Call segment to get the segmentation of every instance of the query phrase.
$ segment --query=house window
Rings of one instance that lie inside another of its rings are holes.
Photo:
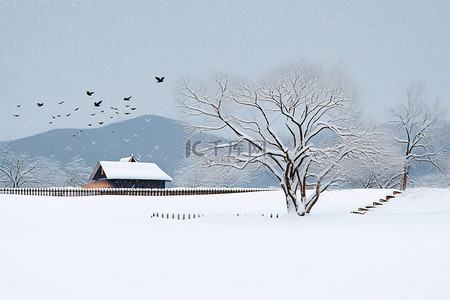
[[[101,171],[101,175],[104,175],[103,168],[101,168],[100,171]]]

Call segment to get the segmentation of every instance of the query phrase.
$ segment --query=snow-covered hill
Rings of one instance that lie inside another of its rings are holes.
[[[392,191],[374,190],[346,190],[325,192],[311,215],[304,218],[293,218],[283,215],[278,218],[261,217],[262,212],[274,211],[283,212],[284,204],[281,193],[275,192],[205,196],[153,197],[104,196],[76,198],[55,198],[0,195],[0,299],[276,299],[450,299],[450,256],[450,189],[411,189],[365,215],[352,215],[350,211],[379,199]],[[181,221],[150,217],[154,211],[169,212],[202,212],[206,217]],[[239,218],[234,214],[241,211]]]

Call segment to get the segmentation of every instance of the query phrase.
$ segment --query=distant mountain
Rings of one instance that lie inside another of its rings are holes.
[[[165,172],[174,177],[176,171],[180,168],[182,160],[186,154],[186,143],[190,137],[177,121],[159,116],[147,115],[95,128],[85,129],[56,129],[43,133],[7,142],[11,150],[23,153],[28,153],[33,157],[46,156],[59,161],[63,165],[75,156],[81,156],[93,169],[98,160],[117,161],[121,158],[133,155],[141,162],[153,162],[160,166]],[[269,174],[260,174],[246,186],[259,187],[272,186],[277,184]],[[0,142],[1,147],[6,142]]]
[[[97,128],[87,129],[57,129],[29,137],[8,142],[11,149],[15,151],[29,153],[34,157],[40,156],[51,157],[63,163],[78,155],[86,160],[88,164],[94,167],[98,160],[118,160],[122,157],[126,157],[134,154],[140,161],[155,162],[168,173],[173,173],[179,161],[184,154],[182,145],[186,142],[187,136],[174,120],[156,116],[144,116],[112,124]]]

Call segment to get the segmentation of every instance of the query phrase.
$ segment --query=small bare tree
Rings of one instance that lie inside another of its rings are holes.
[[[184,112],[190,116],[190,125],[200,131],[226,131],[236,137],[235,145],[246,142],[258,151],[253,152],[229,153],[232,162],[229,166],[239,169],[243,169],[252,164],[263,166],[277,177],[285,194],[288,210],[302,216],[315,204],[306,197],[306,180],[309,175],[309,167],[314,163],[320,166],[320,161],[323,156],[337,151],[348,154],[360,150],[354,147],[356,141],[362,134],[354,123],[356,118],[355,111],[356,92],[351,82],[339,71],[326,72],[318,67],[303,61],[283,69],[256,83],[233,80],[222,74],[215,75],[213,84],[194,84],[188,81],[180,83],[178,97]],[[330,147],[318,148],[315,143],[326,132],[335,137],[335,143]],[[346,155],[337,155],[336,160],[342,159]],[[229,147],[228,144],[221,147]]]
[[[403,169],[401,175],[401,189],[405,191],[409,179],[410,169],[418,164],[425,163],[431,164],[434,168],[444,174],[447,172],[442,161],[446,159],[445,144],[442,137],[437,134],[438,128],[439,109],[437,104],[431,107],[424,102],[424,85],[413,83],[406,88],[406,103],[397,108],[392,110],[394,118],[393,122],[401,134],[395,140],[401,144],[404,150],[403,163]]]
[[[50,158],[46,157],[38,157],[31,160],[30,164],[35,166],[34,171],[27,176],[28,184],[25,186],[30,187],[60,187],[65,185],[66,175],[62,166],[60,162]]]
[[[66,175],[66,184],[73,187],[81,186],[86,184],[89,178],[91,170],[87,165],[85,160],[79,156],[75,156],[65,165]]]
[[[393,188],[398,187],[403,167],[403,163],[398,159],[402,154],[398,145],[392,143],[393,135],[387,132],[386,128],[375,126],[372,130],[373,134],[370,135],[370,139],[366,142],[366,147],[377,149],[369,156],[362,156],[358,157],[352,156],[342,161],[338,166],[346,171],[341,173],[344,182],[354,187],[371,188]]]
[[[7,187],[17,188],[21,187],[29,182],[29,177],[33,175],[33,172],[38,168],[38,164],[31,163],[31,159],[29,155],[25,154],[17,154],[10,151],[5,151],[2,156],[2,159],[0,165],[0,171],[2,174],[2,182],[3,186],[9,186]]]

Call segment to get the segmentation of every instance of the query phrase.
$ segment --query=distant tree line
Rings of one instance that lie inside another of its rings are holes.
[[[65,186],[78,187],[86,184],[90,173],[90,169],[84,160],[78,156],[71,159],[66,165],[62,166],[60,162],[47,157],[37,157],[33,158],[29,153],[19,153],[12,151],[7,144],[0,150],[0,187],[20,188],[27,187],[58,187]]]

